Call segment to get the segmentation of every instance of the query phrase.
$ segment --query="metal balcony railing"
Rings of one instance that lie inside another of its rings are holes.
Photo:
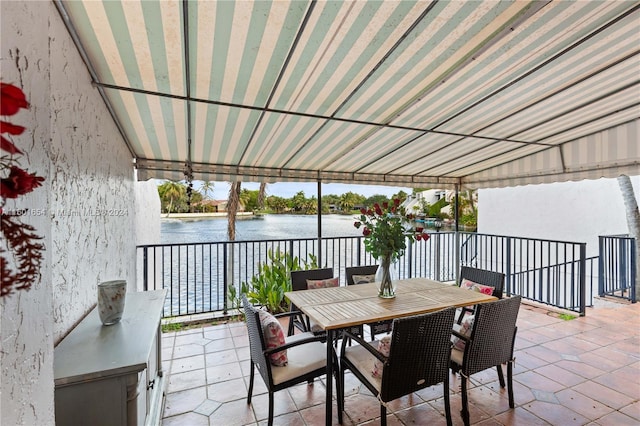
[[[524,298],[584,315],[587,306],[591,306],[594,284],[598,280],[596,267],[598,258],[586,258],[586,244],[568,242],[461,232],[435,232],[429,240],[410,243],[405,254],[396,265],[399,278],[424,277],[441,281],[455,281],[461,264],[502,272],[506,274],[505,295],[520,295]],[[307,262],[311,255],[318,257],[320,266],[332,267],[344,286],[345,267],[377,263],[364,249],[363,237],[354,237],[294,239],[151,245],[138,246],[139,269],[145,290],[168,288],[168,295],[163,316],[169,317],[219,311],[227,312],[227,296],[230,285],[238,286],[243,282],[249,282],[258,272],[258,263],[268,262],[268,252],[277,250]]]
[[[634,303],[636,302],[636,289],[635,284],[637,271],[635,239],[628,236],[599,236],[599,267],[598,294],[603,297],[606,296],[615,297],[628,300]]]

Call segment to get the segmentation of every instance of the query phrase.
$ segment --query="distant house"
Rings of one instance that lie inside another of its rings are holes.
[[[194,211],[219,212],[227,212],[227,200],[203,200],[197,203],[194,203]],[[243,209],[241,206],[240,210],[242,211]]]
[[[407,212],[415,212],[413,211],[421,212],[424,204],[433,205],[441,199],[447,197],[447,191],[442,189],[431,189],[409,195],[405,200],[402,205]]]

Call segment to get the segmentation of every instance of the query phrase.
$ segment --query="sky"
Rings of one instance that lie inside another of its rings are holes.
[[[328,183],[322,185],[322,195],[341,195],[347,192],[352,192],[367,197],[380,194],[389,197],[401,190],[409,194],[412,193],[412,189],[405,187],[366,185]],[[317,183],[313,182],[280,182],[278,183],[272,183],[267,185],[267,196],[273,195],[285,198],[290,198],[302,190],[307,198],[317,195]],[[229,182],[214,182],[214,188],[213,193],[210,193],[211,198],[221,200],[228,198]],[[251,190],[258,190],[260,184],[253,182],[243,182],[241,187]],[[194,181],[194,188],[199,189],[203,183],[199,181]]]

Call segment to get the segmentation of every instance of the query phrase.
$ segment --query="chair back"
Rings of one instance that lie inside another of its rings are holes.
[[[444,382],[448,378],[451,349],[451,331],[454,322],[455,308],[449,308],[435,312],[410,317],[394,319],[388,359],[383,368],[380,395],[382,401],[387,402],[435,384]]]
[[[295,271],[291,271],[290,274],[292,286],[292,291],[307,290],[307,279],[316,280],[321,280],[326,279],[333,278],[333,268],[323,268],[321,269],[301,270]]]
[[[361,266],[349,267],[345,268],[345,272],[346,282],[347,285],[354,285],[353,275],[375,275],[378,268],[378,265],[368,265],[366,266]]]
[[[255,307],[248,302],[247,298],[243,294],[242,299],[248,333],[251,359],[257,367],[266,384],[272,384],[269,361],[263,352],[266,348],[265,342],[258,311]]]
[[[513,297],[477,305],[474,322],[470,336],[470,340],[465,346],[464,358],[462,372],[468,376],[475,373],[512,360],[513,356],[515,339],[517,329],[516,323],[522,296]]]
[[[465,278],[476,283],[483,285],[494,287],[493,297],[494,296],[500,299],[503,297],[505,274],[488,270],[480,269],[467,266],[461,266],[459,281],[458,286],[461,283],[463,278]]]

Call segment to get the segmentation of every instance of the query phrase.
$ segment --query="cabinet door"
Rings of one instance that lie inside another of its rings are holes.
[[[125,408],[127,404],[127,377],[120,376],[113,378],[76,384],[68,386],[56,387],[55,392],[55,417],[57,426],[78,426],[82,425],[93,426],[110,426],[127,425],[127,412]]]

